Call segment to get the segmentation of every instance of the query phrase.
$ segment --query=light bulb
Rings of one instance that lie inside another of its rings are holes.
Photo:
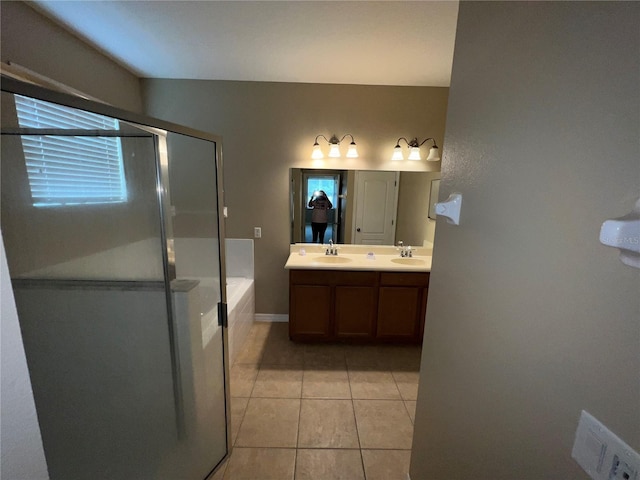
[[[419,147],[418,146],[414,146],[410,148],[410,153],[408,157],[409,160],[421,160],[420,151]]]
[[[430,149],[428,157],[425,159],[428,161],[438,161],[440,160],[438,147],[436,146],[435,146]]]
[[[400,161],[404,159],[401,146],[400,145],[396,145],[391,159],[393,161]]]
[[[347,158],[356,158],[358,157],[358,153],[357,151],[355,142],[352,141],[349,146],[348,149],[348,151],[346,155]]]
[[[319,144],[315,143],[313,147],[313,150],[311,158],[314,159],[320,159],[324,158],[324,155],[321,149]]]
[[[338,158],[341,156],[339,147],[339,143],[331,143],[330,146],[330,150],[328,156],[332,158]]]

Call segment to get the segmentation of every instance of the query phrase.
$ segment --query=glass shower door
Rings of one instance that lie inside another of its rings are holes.
[[[219,190],[213,187],[219,183],[219,170],[213,160],[219,158],[219,150],[210,142],[185,135],[169,132],[166,138],[168,159],[166,166],[170,188],[165,198],[168,203],[165,209],[171,213],[171,243],[176,279],[172,283],[176,319],[183,319],[176,333],[179,373],[183,388],[182,405],[185,422],[184,427],[191,459],[189,467],[196,476],[199,471],[212,471],[211,458],[222,458],[227,450],[225,405],[229,402],[224,389],[226,375],[224,359],[226,330],[223,326],[226,316],[223,282],[224,274],[223,254],[224,242],[220,241]]]
[[[68,97],[69,104],[82,104],[84,109],[66,107],[2,91],[1,224],[48,468],[51,479],[205,479],[228,452],[226,377],[222,245],[218,213],[218,148],[215,141],[153,128],[134,115],[95,115],[106,107]],[[22,83],[3,79],[3,90],[21,91]],[[185,251],[181,237],[174,240],[173,231],[194,240]],[[185,211],[198,214],[193,225],[182,218]],[[196,177],[201,181],[196,187],[181,184]],[[47,97],[47,90],[35,89],[39,96]],[[202,270],[190,271],[190,265],[199,265]],[[192,196],[184,199],[182,189]]]

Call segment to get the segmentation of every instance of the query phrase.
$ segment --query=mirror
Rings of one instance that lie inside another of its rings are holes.
[[[438,201],[440,181],[440,179],[436,179],[431,181],[430,193],[429,198],[429,213],[428,215],[429,219],[436,220],[436,215],[435,206]]]
[[[440,178],[440,172],[407,172],[352,170],[328,170],[291,168],[290,173],[290,219],[292,243],[313,243],[314,235],[317,243],[322,239],[326,243],[332,239],[334,243],[349,244],[394,244],[401,240],[407,245],[421,246],[433,242],[435,222],[429,215],[430,200],[437,197],[437,192],[432,192],[433,181]],[[320,191],[326,193],[326,200],[318,196]]]

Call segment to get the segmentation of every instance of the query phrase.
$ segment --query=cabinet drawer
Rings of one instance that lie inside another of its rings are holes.
[[[375,272],[347,271],[317,270],[290,270],[290,283],[300,285],[357,285],[372,286],[377,285],[379,273]]]
[[[380,284],[387,286],[414,286],[427,287],[429,282],[429,273],[415,272],[408,272],[404,273],[394,272],[381,272]]]
[[[320,270],[290,270],[290,280],[291,284],[314,285],[331,285],[334,275],[334,271]]]
[[[348,271],[335,272],[335,285],[348,285],[371,286],[377,285],[378,281],[378,272],[370,272]]]

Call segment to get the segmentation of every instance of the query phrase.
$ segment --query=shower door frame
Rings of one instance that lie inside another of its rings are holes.
[[[33,83],[33,79],[28,80],[10,71],[6,64],[2,64],[0,91],[8,93],[22,95],[126,121],[153,134],[155,138],[156,160],[156,181],[161,227],[165,291],[170,336],[176,407],[180,408],[180,394],[178,385],[179,367],[177,363],[177,349],[175,342],[173,303],[170,285],[176,276],[173,228],[169,195],[169,166],[165,132],[171,132],[215,143],[215,162],[217,197],[217,217],[220,284],[219,323],[222,328],[225,402],[226,453],[204,480],[212,477],[231,454],[232,448],[231,427],[229,346],[228,337],[226,277],[225,230],[223,210],[224,200],[222,137],[217,135],[114,107],[110,105],[57,90]]]

